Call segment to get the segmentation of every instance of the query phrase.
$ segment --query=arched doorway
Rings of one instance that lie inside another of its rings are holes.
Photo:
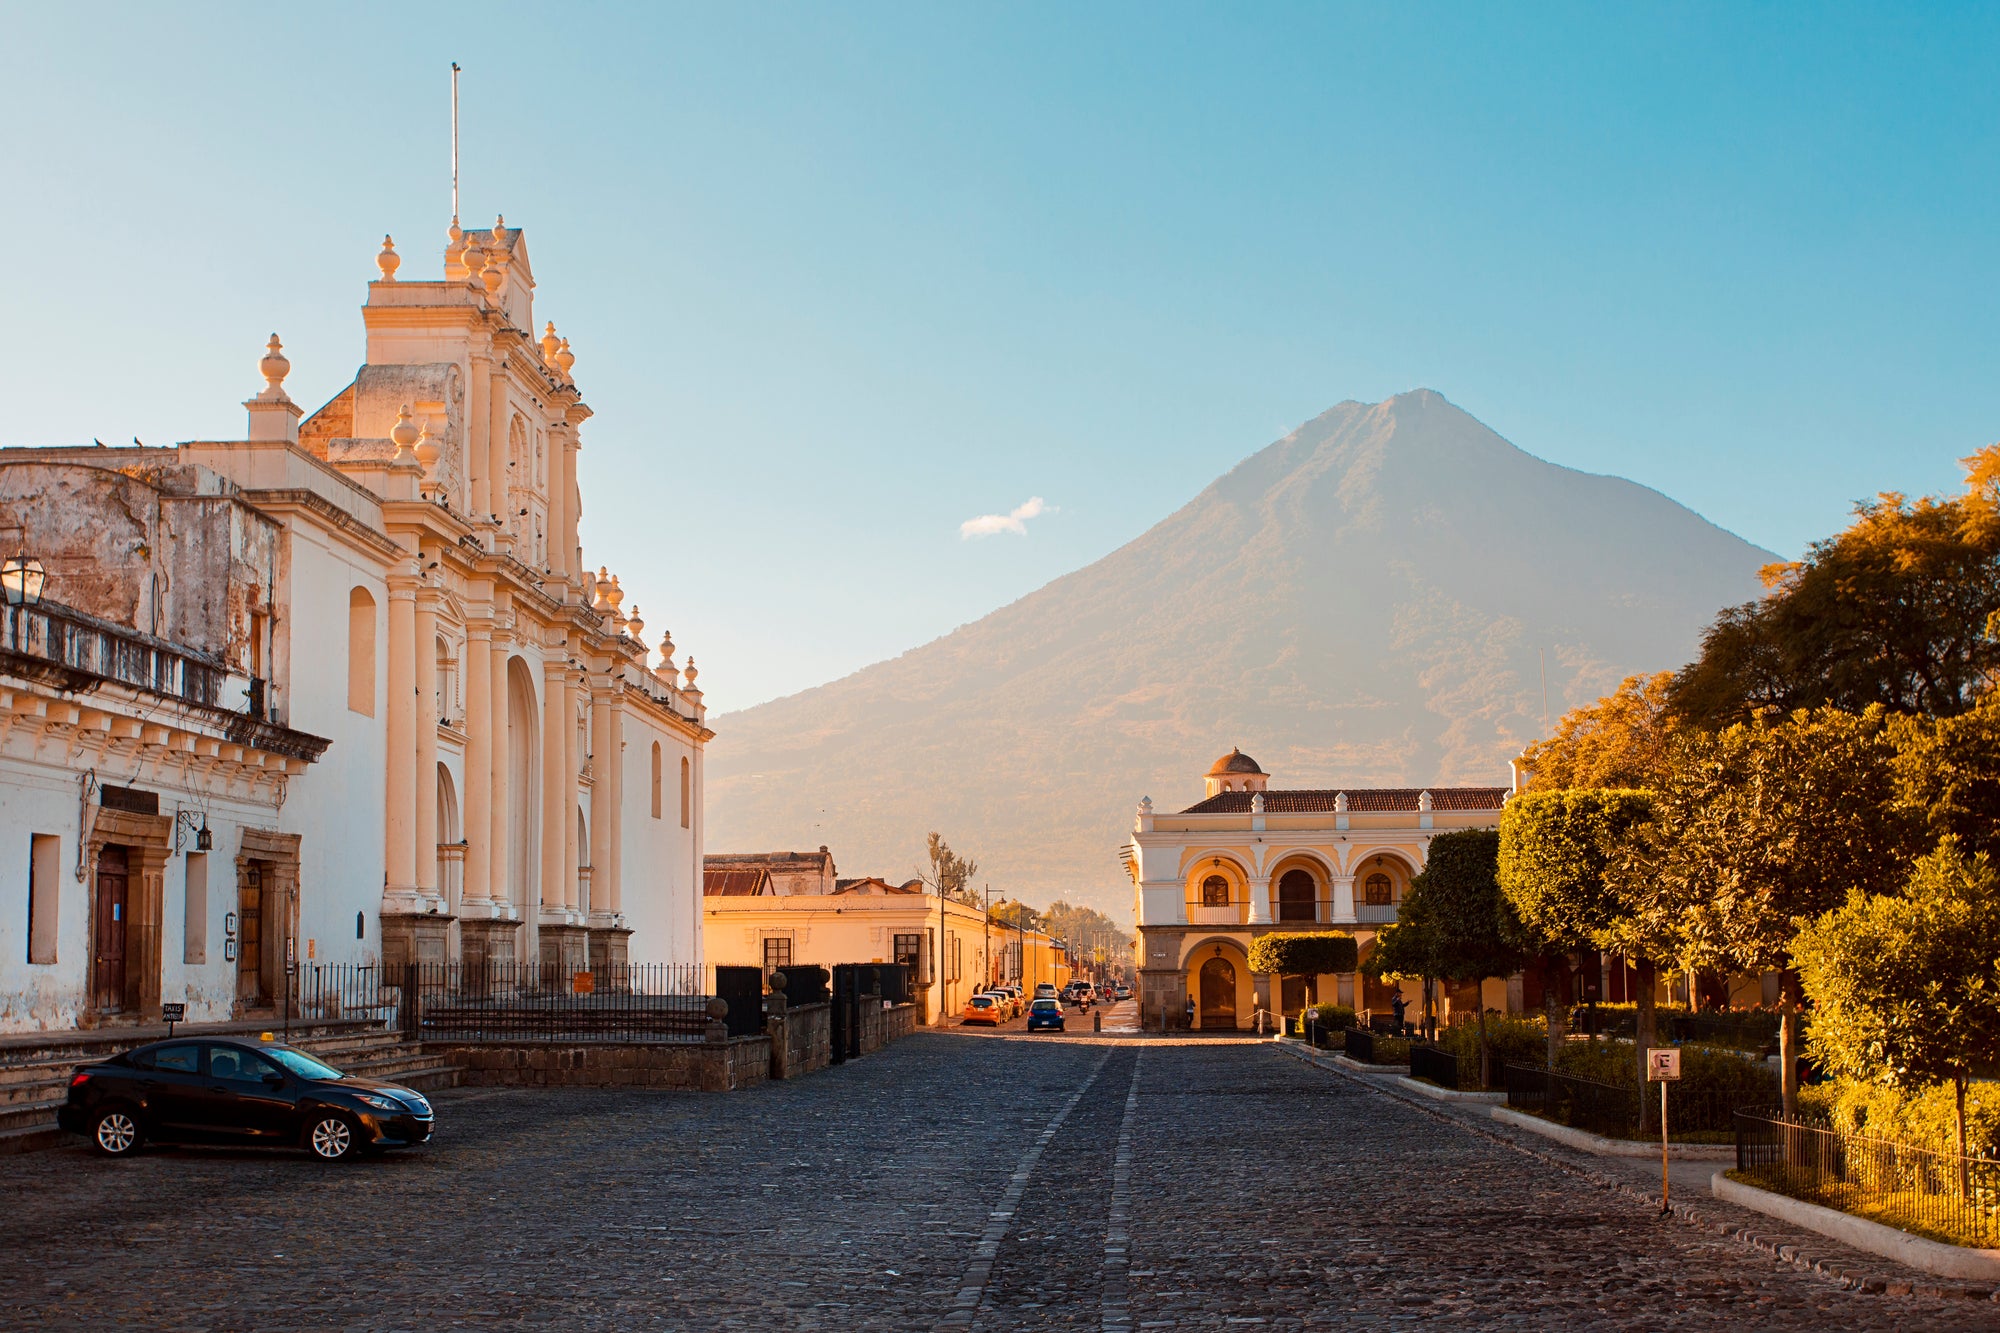
[[[1236,1026],[1237,1002],[1237,987],[1236,970],[1229,960],[1219,955],[1205,959],[1200,968],[1198,1010],[1200,1028],[1232,1028]]]
[[[439,895],[444,899],[446,913],[456,914],[460,907],[462,891],[464,840],[454,782],[450,771],[445,762],[439,761],[436,774],[437,884]]]
[[[1302,921],[1309,922],[1317,920],[1318,886],[1312,874],[1303,868],[1294,868],[1285,872],[1280,878],[1278,886],[1278,920],[1282,922]]]
[[[507,800],[506,805],[506,896],[521,918],[533,920],[532,904],[537,901],[539,859],[540,763],[539,707],[530,671],[522,658],[510,657],[507,670],[508,733],[506,739]],[[530,956],[531,934],[523,929],[514,937],[517,961],[526,961]]]

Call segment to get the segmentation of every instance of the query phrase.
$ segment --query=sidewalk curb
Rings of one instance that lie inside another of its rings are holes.
[[[1820,1233],[1848,1245],[1942,1277],[1981,1284],[2000,1282],[2000,1250],[1962,1247],[1915,1236],[1871,1220],[1733,1180],[1720,1171],[1711,1178],[1711,1191],[1716,1197]]]
[[[1842,1261],[1814,1256],[1788,1239],[1765,1237],[1747,1228],[1709,1217],[1695,1206],[1679,1202],[1671,1207],[1672,1216],[1683,1223],[1730,1238],[1843,1288],[1870,1294],[1909,1295],[1931,1298],[1955,1298],[2000,1303],[2000,1291],[1954,1284],[1914,1282],[1851,1269]],[[1365,1087],[1475,1136],[1486,1138],[1569,1173],[1593,1185],[1658,1210],[1658,1198],[1633,1187],[1630,1182],[1609,1176],[1592,1168],[1537,1149],[1463,1119],[1434,1104],[1378,1080],[1358,1076],[1304,1052],[1286,1050],[1287,1054],[1347,1077]]]
[[[1502,1092],[1449,1089],[1408,1077],[1398,1079],[1398,1085],[1408,1090],[1439,1101],[1461,1104],[1492,1104],[1503,1102],[1506,1094]]]
[[[1502,1105],[1494,1105],[1490,1113],[1496,1121],[1550,1138],[1571,1147],[1600,1156],[1657,1160],[1661,1152],[1657,1143],[1635,1140],[1616,1140],[1571,1127],[1554,1123]],[[1735,1162],[1734,1146],[1701,1144],[1671,1144],[1671,1160],[1685,1162]]]

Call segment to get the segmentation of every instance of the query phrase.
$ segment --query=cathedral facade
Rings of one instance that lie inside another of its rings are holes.
[[[0,667],[0,828],[25,844],[0,862],[0,1031],[69,1026],[186,1003],[190,1021],[268,1009],[285,968],[306,961],[539,963],[558,971],[637,962],[701,964],[702,766],[709,731],[694,661],[678,667],[670,636],[654,652],[618,578],[585,562],[576,464],[589,411],[574,378],[575,355],[549,322],[535,334],[534,280],[523,233],[498,221],[487,231],[450,230],[441,276],[412,281],[386,237],[363,311],[367,352],[353,382],[311,414],[285,392],[290,365],[273,335],[242,439],[153,447],[0,450],[0,540],[12,566]]]

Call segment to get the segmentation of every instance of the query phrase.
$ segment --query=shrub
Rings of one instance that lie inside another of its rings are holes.
[[[1319,1026],[1334,1031],[1341,1031],[1355,1024],[1357,1017],[1356,1011],[1352,1006],[1330,1003],[1324,1003],[1316,1006],[1310,1006],[1301,1012],[1301,1021],[1312,1016]]]
[[[1282,932],[1263,935],[1253,941],[1248,952],[1248,964],[1252,972],[1271,975],[1317,977],[1323,974],[1351,973],[1357,968],[1357,948],[1355,939],[1350,933],[1329,932]]]
[[[1807,1118],[1824,1121],[1839,1130],[1884,1138],[1943,1153],[1955,1153],[1955,1113],[1953,1088],[1945,1083],[1918,1090],[1905,1090],[1882,1084],[1843,1079],[1800,1090],[1800,1111]],[[1968,1090],[1966,1108],[1966,1147],[1969,1155],[2000,1156],[2000,1088],[1990,1083],[1972,1083]]]
[[[1546,1037],[1545,1020],[1540,1017],[1498,1016],[1488,1014],[1486,1027],[1493,1058],[1493,1077],[1499,1080],[1501,1068],[1507,1063],[1540,1065],[1545,1063]],[[1472,1077],[1477,1077],[1479,1053],[1479,1025],[1475,1020],[1455,1024],[1438,1034],[1437,1046],[1459,1058],[1461,1071],[1469,1070]]]

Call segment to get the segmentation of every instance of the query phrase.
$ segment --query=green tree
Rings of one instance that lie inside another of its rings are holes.
[[[1717,732],[1684,732],[1676,738],[1669,774],[1655,794],[1653,819],[1639,831],[1632,873],[1649,877],[1654,887],[1650,918],[1669,938],[1681,965],[1779,971],[1785,1000],[1780,1035],[1785,1110],[1793,1114],[1797,1105],[1798,1008],[1803,996],[1790,952],[1800,924],[1843,903],[1851,891],[1893,892],[1914,844],[1908,819],[1896,808],[1892,752],[1880,707],[1858,715],[1827,708],[1776,719],[1764,715]]]
[[[1668,744],[1676,724],[1667,706],[1673,675],[1664,672],[1649,676],[1628,676],[1610,695],[1564,714],[1554,735],[1530,745],[1519,760],[1526,774],[1525,790],[1535,792],[1581,788],[1632,789],[1650,787],[1657,782],[1667,761]]]
[[[1503,810],[1499,828],[1498,883],[1519,929],[1514,942],[1525,951],[1550,960],[1590,947],[1631,957],[1638,973],[1637,1014],[1638,1079],[1643,1087],[1645,1050],[1656,1041],[1654,992],[1658,960],[1672,942],[1652,904],[1651,876],[1629,873],[1635,840],[1652,815],[1652,793],[1633,789],[1531,791],[1511,798]],[[1561,1045],[1564,996],[1549,986],[1546,996],[1549,1065],[1553,1067]]]
[[[1275,932],[1256,937],[1248,952],[1248,966],[1252,972],[1282,977],[1299,976],[1308,978],[1314,1003],[1319,1000],[1318,977],[1322,974],[1349,973],[1357,970],[1357,945],[1353,935],[1342,932]]]
[[[1950,717],[1968,710],[2000,665],[2000,641],[1987,633],[2000,605],[2000,454],[1991,448],[1967,460],[1967,492],[1960,497],[1918,499],[1889,492],[1859,506],[1849,528],[1812,546],[1804,561],[1766,566],[1764,598],[1722,612],[1704,638],[1700,657],[1675,676],[1670,693],[1674,713],[1700,726],[1726,726],[1766,707],[1785,712],[1830,706],[1858,712],[1876,703],[1894,712]]]
[[[1505,976],[1517,970],[1524,957],[1517,943],[1521,930],[1498,884],[1499,833],[1495,830],[1465,829],[1436,835],[1431,841],[1424,870],[1414,878],[1409,895],[1418,898],[1418,918],[1425,933],[1430,976],[1477,985],[1490,977]],[[1482,1087],[1491,1085],[1491,1051],[1483,999],[1478,1005]]]
[[[1890,718],[1890,735],[1896,749],[1895,770],[1898,802],[1935,839],[1953,836],[1965,850],[2000,857],[2000,690],[1985,694],[1974,708],[1956,716],[1936,719],[1910,716]]]
[[[927,856],[929,869],[924,881],[931,889],[945,897],[968,903],[977,903],[980,895],[970,886],[979,866],[976,860],[956,855],[939,833],[934,831],[928,834]]]
[[[1812,1056],[1830,1070],[1854,1078],[1912,1088],[1949,1081],[1955,1092],[1957,1152],[1966,1155],[1965,1105],[1968,1080],[2000,1062],[2000,965],[1995,942],[2000,939],[2000,878],[1984,853],[1969,856],[1948,838],[1917,863],[1901,894],[1874,897],[1859,891],[1801,931],[1793,947],[1796,964],[1813,1007]]]

